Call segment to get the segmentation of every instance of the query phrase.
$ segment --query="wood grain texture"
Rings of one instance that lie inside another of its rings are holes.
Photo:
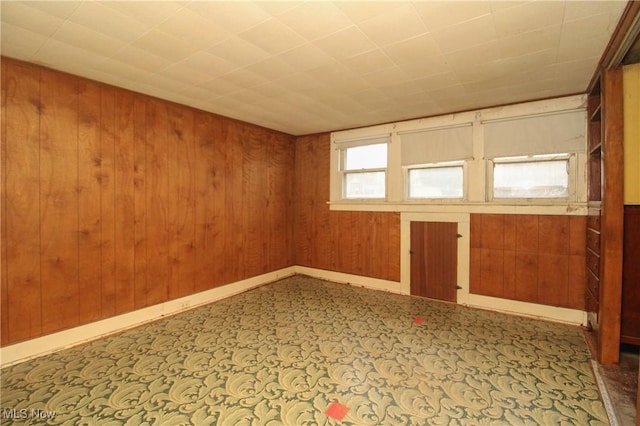
[[[326,201],[329,199],[329,142],[329,134],[319,134],[300,137],[296,139],[295,159],[294,214],[295,263],[299,265],[396,281],[400,281],[400,213],[331,211]]]
[[[453,302],[457,302],[457,223],[451,222],[411,222],[410,226],[411,240],[411,275],[410,290],[412,295]]]
[[[42,299],[42,328],[45,333],[56,331],[78,324],[79,294],[79,273],[78,215],[78,80],[66,75],[43,69],[41,73],[40,99],[42,107],[40,118],[40,206]]]
[[[0,257],[0,345],[4,345],[9,342],[8,311],[8,287],[7,264],[7,244],[6,237],[7,233],[6,218],[6,146],[7,94],[6,62],[0,60],[0,89],[1,93],[0,100],[0,173],[2,173],[2,180],[0,188]]]
[[[115,122],[114,149],[114,209],[115,225],[114,234],[115,264],[114,272],[115,284],[115,313],[129,312],[135,308],[135,201],[135,175],[134,166],[135,162],[134,113],[134,97],[132,93],[121,91],[117,91],[115,95]]]
[[[616,364],[619,360],[622,286],[624,202],[623,185],[624,173],[622,165],[624,161],[623,142],[623,104],[622,67],[604,72],[603,76],[602,105],[604,136],[602,151],[603,165],[603,180],[601,214],[601,235],[600,286],[598,319],[599,327],[598,346],[598,361],[604,364]]]
[[[40,115],[42,108],[40,100],[40,69],[26,64],[3,61],[6,69],[2,76],[7,80],[2,94],[7,96],[6,103],[5,138],[3,142],[5,161],[3,177],[5,182],[4,217],[6,224],[6,250],[5,254],[7,282],[6,307],[7,326],[8,330],[6,343],[28,339],[42,334],[42,320],[41,261],[40,257],[41,241],[40,211]]]
[[[586,265],[585,252],[586,218],[572,216],[471,214],[471,236],[470,289],[471,293],[576,309],[584,309],[585,303],[586,275],[580,267]]]
[[[102,263],[96,260],[101,259],[102,240],[101,235],[102,228],[101,205],[101,148],[100,144],[101,118],[101,87],[96,83],[81,80],[79,87],[78,152],[78,175],[79,185],[78,200],[79,252],[83,255],[79,256],[79,291],[82,301],[79,307],[79,323],[85,323],[101,319],[102,285]]]
[[[2,59],[2,249],[2,346],[138,309],[293,265],[293,185],[294,137],[284,134],[6,58]],[[244,263],[249,257],[256,262],[250,266]]]

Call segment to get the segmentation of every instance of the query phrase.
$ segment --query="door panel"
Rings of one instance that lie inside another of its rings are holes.
[[[456,302],[457,288],[457,223],[447,222],[411,222],[411,294],[419,296],[442,300]]]

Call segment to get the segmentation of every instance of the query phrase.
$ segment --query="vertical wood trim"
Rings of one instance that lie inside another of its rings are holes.
[[[216,157],[215,148],[216,141],[214,134],[215,125],[211,116],[203,113],[196,113],[194,135],[195,142],[198,155],[195,162],[196,200],[196,232],[195,236],[198,249],[196,253],[196,276],[195,287],[198,292],[211,288],[215,285],[214,279],[215,275],[214,268],[220,263],[211,260],[211,253],[218,253],[213,247],[216,240],[224,242],[221,238],[217,238],[212,234],[214,225],[220,218],[214,217],[214,206],[216,202],[216,195],[220,193],[220,170],[215,167],[214,162]]]
[[[134,308],[139,309],[148,305],[147,296],[147,214],[146,197],[147,185],[146,173],[147,169],[146,148],[146,101],[140,96],[134,94],[133,105],[133,119],[134,179],[134,294]]]
[[[78,287],[79,282],[78,269],[79,258],[78,229],[78,101],[77,80],[65,75],[43,69],[41,76],[41,98],[42,106],[40,132],[40,186],[41,190],[40,209],[40,218],[42,251],[41,260],[41,274],[46,280],[46,285],[42,287],[43,332],[48,333],[73,326],[78,323],[79,300]]]
[[[115,95],[115,127],[116,131],[114,143],[114,184],[115,194],[114,201],[115,233],[114,238],[115,260],[115,313],[117,314],[133,310],[135,306],[134,264],[135,260],[135,214],[134,199],[135,195],[134,178],[135,149],[134,144],[134,103],[133,96],[130,92],[117,91]]]
[[[101,206],[100,202],[101,192],[100,108],[101,90],[99,84],[85,81],[80,83],[79,92],[79,128],[78,132],[79,204],[79,291],[82,302],[79,307],[79,319],[81,323],[85,323],[101,319],[102,281],[102,274],[101,261],[95,261],[101,259]]]
[[[6,149],[7,105],[7,67],[5,61],[0,61],[0,156],[0,173],[2,173],[1,179],[0,196],[0,219],[1,223],[0,234],[0,297],[0,345],[6,345],[9,341],[8,312],[8,288],[7,265],[7,247],[6,204],[7,200],[6,195]]]
[[[599,362],[605,364],[616,364],[619,360],[620,329],[621,317],[623,226],[624,217],[623,192],[624,173],[623,166],[624,159],[623,144],[624,131],[623,116],[622,68],[605,71],[603,77],[602,109],[604,126],[603,157],[604,174],[601,226],[601,263],[600,267],[601,281],[600,289],[599,332]]]
[[[14,62],[6,63],[6,70],[3,74],[6,82],[3,87],[6,92],[6,120],[2,123],[6,128],[3,142],[5,163],[5,204],[6,242],[7,281],[6,314],[9,330],[7,334],[10,343],[41,335],[42,331],[41,246],[40,203],[40,111],[42,107],[40,96],[41,72],[39,68]]]
[[[172,128],[178,137],[177,174],[177,236],[178,240],[177,263],[177,280],[179,288],[179,296],[184,296],[195,292],[196,264],[195,219],[196,206],[194,173],[196,169],[195,160],[194,113],[188,109],[179,114],[172,114]]]
[[[101,236],[102,294],[102,317],[105,318],[114,315],[116,311],[116,298],[115,275],[116,256],[115,235],[116,222],[115,211],[115,92],[113,88],[106,86],[101,86],[101,99],[100,160],[101,171],[100,175],[101,193]]]

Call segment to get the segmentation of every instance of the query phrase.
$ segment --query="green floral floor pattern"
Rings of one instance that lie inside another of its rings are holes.
[[[302,276],[296,276],[104,339],[2,369],[2,424],[174,425],[594,425],[609,424],[590,366],[588,351],[580,328],[555,324],[327,282]],[[339,402],[350,409],[341,421],[324,414],[331,402]],[[56,413],[53,419],[15,419],[21,414],[30,413]]]

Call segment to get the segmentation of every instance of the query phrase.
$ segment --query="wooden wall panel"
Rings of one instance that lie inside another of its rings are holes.
[[[40,124],[40,187],[41,275],[46,282],[41,288],[42,300],[42,330],[46,333],[70,327],[78,323],[79,294],[78,289],[78,260],[79,254],[78,231],[78,80],[66,75],[43,69],[41,73],[40,98],[41,105]]]
[[[293,185],[294,137],[284,134],[17,61],[2,58],[2,221],[2,346],[212,288],[255,275],[293,265]],[[255,263],[244,264],[251,257]]]
[[[585,239],[586,221],[585,217],[538,215],[505,215],[471,214],[471,255],[470,288],[472,293],[536,303],[584,310],[584,293],[586,286],[586,279],[583,270],[585,263]]]
[[[6,229],[6,266],[7,284],[6,305],[8,326],[7,343],[42,335],[42,299],[40,254],[41,242],[40,213],[40,115],[42,108],[40,97],[40,83],[41,69],[21,63],[10,66],[4,61],[6,69],[3,75],[6,79],[6,103],[5,138],[3,142],[5,153],[4,183],[5,191],[4,198]]]
[[[101,170],[100,179],[101,232],[101,269],[102,281],[101,292],[101,317],[108,317],[116,314],[116,287],[115,274],[116,256],[115,233],[116,226],[115,205],[115,197],[116,193],[115,182],[115,136],[116,132],[115,123],[116,106],[115,101],[116,92],[114,88],[102,85],[101,90],[100,162]]]
[[[226,213],[224,217],[224,227],[229,233],[229,238],[224,239],[225,245],[224,249],[225,281],[231,282],[243,279],[245,257],[243,247],[246,243],[244,239],[246,230],[243,211],[245,198],[237,194],[243,194],[243,184],[244,172],[242,163],[243,159],[242,130],[238,129],[235,122],[223,125],[223,138],[227,144],[227,160],[225,164],[225,195],[224,206]],[[235,237],[230,236],[235,233]]]
[[[224,247],[216,249],[216,242],[225,242],[222,233],[216,238],[214,231],[214,225],[222,225],[220,218],[215,215],[214,206],[220,204],[220,194],[224,195],[224,183],[221,178],[221,170],[224,170],[224,164],[216,164],[216,159],[227,160],[223,155],[224,151],[218,148],[222,145],[216,138],[215,133],[217,127],[213,115],[197,112],[194,121],[194,135],[195,145],[198,155],[195,164],[195,183],[196,187],[195,196],[195,243],[201,250],[196,251],[195,262],[196,277],[195,282],[195,290],[201,291],[223,282],[223,277],[214,271],[221,271],[218,266],[224,261],[224,257],[213,261],[205,253],[224,253]],[[214,279],[219,276],[219,282]]]
[[[174,169],[171,163],[175,160],[176,148],[173,137],[169,135],[169,129],[167,105],[159,100],[151,100],[147,105],[147,162],[146,167],[147,193],[147,281],[153,284],[147,287],[147,301],[151,306],[169,299],[169,292],[174,280],[173,271],[173,259],[175,241],[173,229],[174,221],[172,205],[178,200],[172,180],[176,177],[169,174]]]
[[[129,312],[135,308],[135,283],[134,279],[135,257],[135,188],[134,183],[135,175],[134,166],[135,162],[134,137],[134,95],[128,92],[118,91],[115,97],[115,122],[114,149],[114,187],[115,191],[114,200],[114,238],[115,266],[114,270],[115,292],[115,313]]]
[[[147,129],[146,122],[146,103],[144,98],[140,96],[134,96],[133,103],[133,141],[134,161],[133,165],[134,181],[134,270],[134,308],[138,309],[148,306],[147,295],[147,288],[148,284],[147,275],[147,181],[146,175],[147,153],[146,133]]]
[[[101,233],[102,229],[101,214],[101,150],[100,141],[101,121],[101,89],[98,84],[87,81],[81,81],[79,87],[78,112],[78,198],[79,252],[83,254],[79,258],[79,292],[82,302],[79,306],[79,323],[87,323],[101,318],[102,284],[101,243]]]
[[[400,213],[331,211],[327,203],[329,196],[329,133],[299,137],[296,141],[295,159],[294,218],[295,263],[299,265],[396,281],[400,281]]]
[[[0,187],[0,265],[0,345],[6,344],[9,340],[8,315],[8,290],[6,236],[7,232],[6,221],[6,153],[6,127],[7,93],[6,62],[0,61],[0,89],[1,93],[0,100],[0,173],[2,173],[2,181]]]
[[[194,113],[190,110],[184,109],[174,111],[171,115],[171,123],[172,131],[178,137],[177,154],[177,240],[178,247],[177,254],[177,270],[178,296],[184,296],[196,292],[196,191],[195,180],[196,146],[194,132]]]

